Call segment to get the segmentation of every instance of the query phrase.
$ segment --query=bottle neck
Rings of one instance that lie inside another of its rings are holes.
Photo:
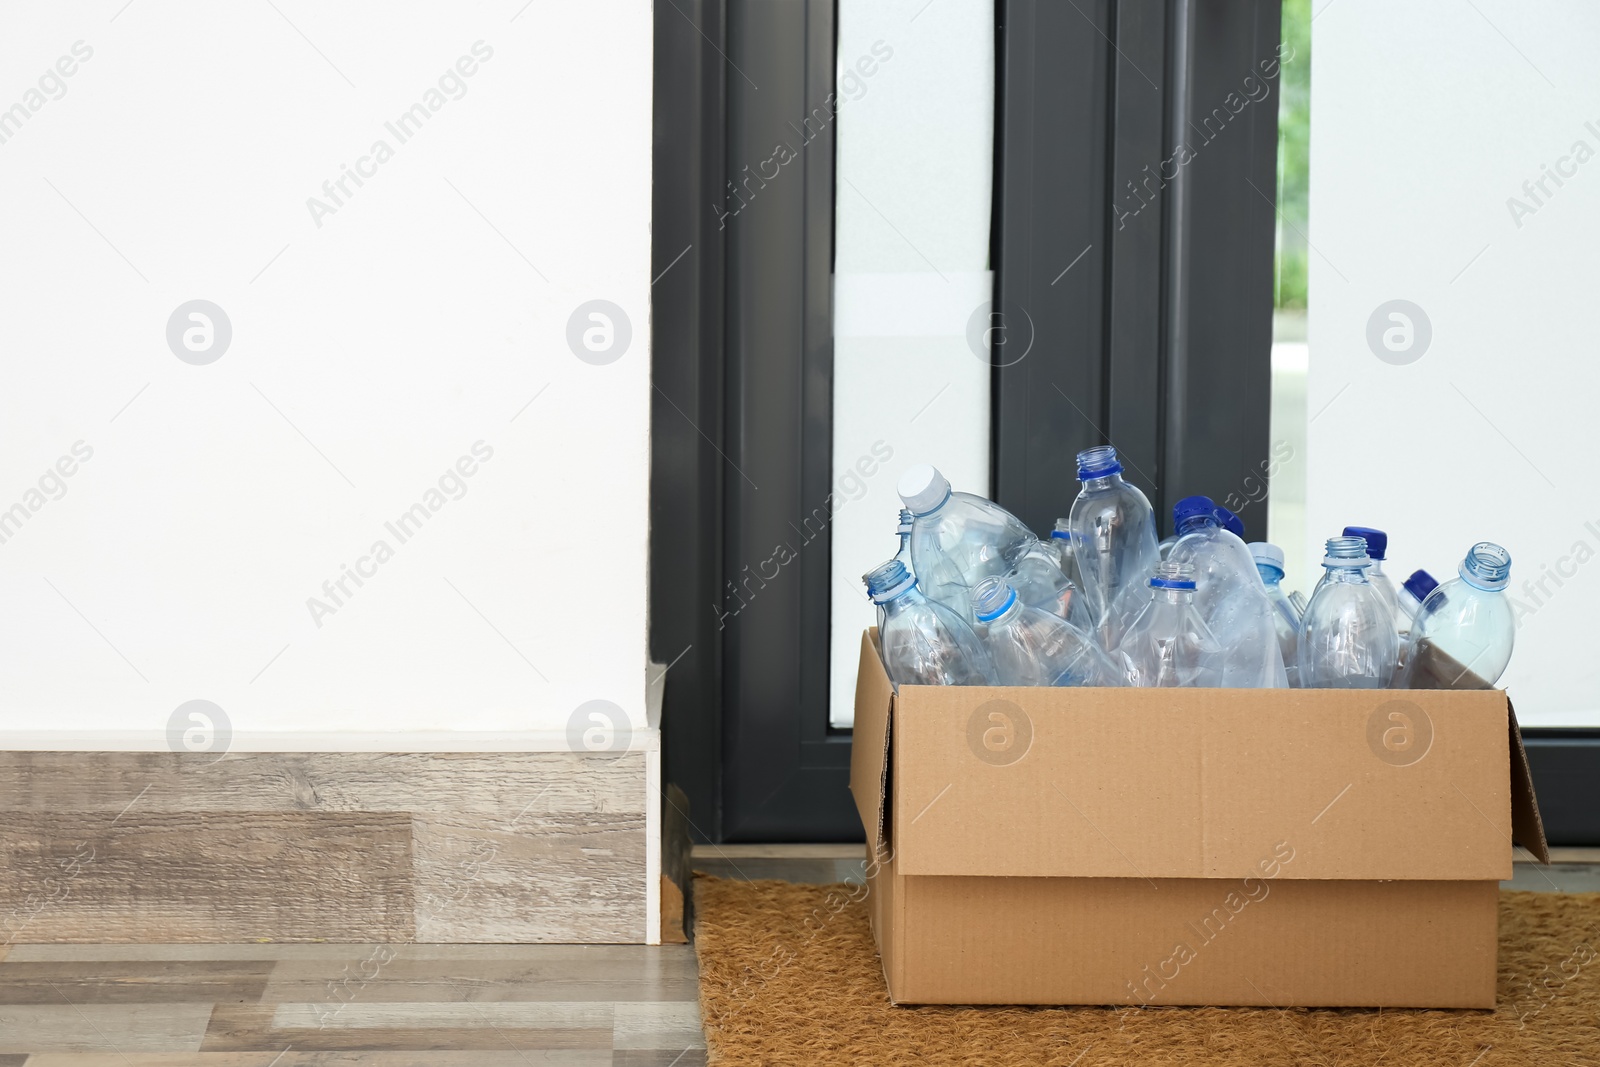
[[[921,602],[924,597],[913,582],[900,592],[889,595],[886,599],[873,601],[884,611],[886,616],[894,615],[898,612]]]
[[[1124,484],[1124,480],[1120,471],[1114,471],[1109,473],[1092,475],[1087,477],[1080,477],[1081,486],[1083,491],[1095,491],[1113,488]]]
[[[1367,572],[1368,568],[1364,566],[1325,563],[1325,581],[1332,583],[1363,584],[1370,584]]]
[[[1210,516],[1194,516],[1185,519],[1177,526],[1175,531],[1179,537],[1192,533],[1208,529],[1221,529],[1220,525]]]
[[[1020,598],[1014,596],[1012,600],[1004,610],[997,616],[981,623],[981,625],[991,628],[1007,626],[1017,620],[1023,606]]]

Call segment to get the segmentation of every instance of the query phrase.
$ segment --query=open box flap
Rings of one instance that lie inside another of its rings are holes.
[[[894,691],[878,652],[877,631],[873,628],[863,634],[858,672],[850,777],[850,786],[873,856],[884,856],[887,842],[889,801],[889,749]]]
[[[1534,855],[1541,863],[1550,864],[1550,856],[1540,813],[1533,787],[1531,773],[1514,707],[1508,695],[1507,701],[1509,736],[1513,841]]]
[[[1512,703],[1507,695],[1513,841],[1531,853],[1543,863],[1549,864],[1549,852],[1519,726]],[[1444,690],[1478,690],[1491,688],[1487,681],[1437,646],[1424,641],[1416,652],[1416,669],[1428,680],[1429,688]]]

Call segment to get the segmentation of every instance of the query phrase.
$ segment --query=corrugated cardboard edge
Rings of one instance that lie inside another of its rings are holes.
[[[903,947],[905,933],[905,903],[903,897],[910,883],[897,876],[892,856],[876,868],[872,888],[875,894],[872,908],[874,915],[872,926],[886,988],[891,1004],[899,1004],[895,994],[904,987],[905,966]]]
[[[890,796],[889,772],[890,766],[889,748],[894,690],[884,668],[877,647],[877,632],[874,628],[864,633],[859,664],[849,788],[853,795],[869,847],[869,857],[886,855]]]
[[[1550,864],[1550,854],[1531,777],[1531,773],[1518,720],[1508,693],[1506,699],[1508,716],[1513,842],[1525,848],[1543,864]]]
[[[904,927],[901,893],[888,832],[890,813],[890,734],[895,695],[878,650],[876,628],[863,633],[858,673],[850,778],[850,787],[867,840],[867,867],[870,883],[873,934],[890,997],[902,985],[903,955],[897,942]]]

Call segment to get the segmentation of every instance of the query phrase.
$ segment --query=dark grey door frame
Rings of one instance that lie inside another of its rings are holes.
[[[719,840],[723,649],[716,617],[709,608],[724,583],[723,487],[728,470],[721,451],[724,434],[724,329],[725,253],[714,193],[721,188],[725,163],[726,67],[721,52],[725,26],[725,0],[665,0],[655,5],[652,263],[652,455],[650,505],[650,658],[669,667],[662,685],[664,779],[683,788],[688,800],[687,816],[701,840]]]
[[[1151,497],[1162,529],[1170,529],[1170,505],[1185,494],[1206,493],[1221,501],[1249,487],[1254,511],[1243,517],[1264,538],[1264,473],[1269,467],[1270,364],[1280,3],[1272,0],[1202,5],[1196,0],[1157,4],[1127,0],[998,0],[999,109],[994,251],[997,308],[1007,339],[995,361],[993,482],[998,500],[1040,530],[1062,514],[1076,490],[1074,454],[1082,448],[1112,442],[1124,458],[1125,473]]]
[[[847,790],[849,734],[828,728],[831,523],[834,8],[832,0],[665,0],[656,7],[654,290],[653,294],[652,659],[674,664],[667,674],[663,714],[666,779],[686,790],[694,832],[708,841],[849,840],[861,833]]]
[[[727,455],[734,474],[726,477],[728,573],[735,587],[723,600],[730,619],[723,633],[726,668],[724,683],[722,833],[729,841],[842,840],[859,835],[859,823],[848,793],[849,736],[828,729],[831,568],[833,355],[831,284],[834,216],[835,16],[833,0],[729,0],[727,49],[734,76],[728,80],[727,317]]]

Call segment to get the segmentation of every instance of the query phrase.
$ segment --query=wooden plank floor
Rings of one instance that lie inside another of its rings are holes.
[[[698,1014],[696,961],[690,946],[243,943],[239,944],[21,944],[0,947],[0,1067],[179,1067],[184,1064],[223,1067],[540,1067],[557,1064],[581,1067],[695,1067],[706,1062]],[[695,867],[720,876],[823,882],[860,879],[859,846],[726,846],[696,848]],[[1546,870],[1518,862],[1514,887],[1584,893],[1600,889],[1600,862],[1560,862]],[[1559,860],[1598,860],[1596,855],[1566,855]]]

